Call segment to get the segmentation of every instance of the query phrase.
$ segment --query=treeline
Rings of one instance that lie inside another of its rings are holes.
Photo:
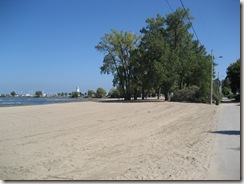
[[[128,32],[112,30],[112,32],[104,35],[99,43],[95,48],[99,51],[105,54],[103,61],[103,65],[100,67],[101,73],[114,75],[113,84],[118,89],[118,93],[122,95],[125,100],[137,99],[138,94],[142,94],[142,100],[148,93],[157,95],[164,94],[166,101],[170,101],[172,92],[174,96],[172,100],[180,100],[180,98],[191,101],[208,103],[210,99],[211,57],[207,54],[204,46],[200,44],[198,40],[193,39],[194,35],[189,32],[191,25],[187,18],[193,19],[189,13],[189,9],[177,9],[175,12],[164,17],[158,14],[156,18],[148,18],[146,21],[147,25],[140,30],[141,34],[139,36],[131,32]]]
[[[18,94],[14,91],[13,91],[9,94],[1,94],[0,97],[11,97],[9,96],[16,97],[38,97],[36,98],[43,97],[57,97],[64,98],[68,97],[75,98],[81,97],[90,98],[102,98],[107,96],[107,94],[106,90],[100,87],[95,91],[91,90],[86,91],[88,92],[86,93],[85,93],[74,91],[69,93],[67,92],[60,92],[56,94],[43,94],[43,92],[41,91],[36,91],[33,95],[27,94],[28,95]]]
[[[225,79],[221,81],[222,91],[223,95],[229,98],[230,99],[235,99],[235,101],[240,101],[240,71],[241,63],[239,58],[238,60],[237,60],[228,66],[227,71],[226,70],[227,75]]]
[[[69,93],[69,95],[70,97],[75,98],[81,97],[90,98],[99,98],[106,97],[107,92],[106,91],[106,90],[100,87],[95,91],[91,90],[86,91],[88,92],[86,93],[85,91],[84,95],[82,92],[73,91],[75,92]],[[63,96],[64,93],[58,93],[58,96]]]

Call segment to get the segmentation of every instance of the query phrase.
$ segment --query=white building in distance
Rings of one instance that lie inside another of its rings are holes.
[[[78,85],[76,88],[76,92],[79,93],[80,93],[80,90]]]

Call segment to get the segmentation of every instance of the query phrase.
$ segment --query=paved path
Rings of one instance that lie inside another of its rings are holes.
[[[221,108],[219,120],[217,130],[211,132],[216,134],[215,145],[213,151],[213,155],[212,159],[210,163],[210,169],[208,179],[211,180],[240,180],[240,103],[222,103],[220,108]]]

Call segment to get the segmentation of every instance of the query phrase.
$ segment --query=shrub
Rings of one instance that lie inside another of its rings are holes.
[[[222,92],[224,96],[228,96],[230,93],[231,89],[227,87],[223,87],[222,90]]]
[[[200,88],[197,86],[190,86],[190,87],[182,89],[183,90],[179,90],[175,92],[171,99],[171,101],[186,102],[199,102],[199,92]]]
[[[231,93],[231,95],[230,93],[227,97],[228,99],[232,99],[235,98],[235,95]]]
[[[240,102],[240,94],[236,94],[238,95],[235,95],[235,100],[236,102]]]
[[[221,95],[218,91],[214,91],[213,94],[213,99],[216,103],[216,105],[220,105],[219,104],[222,98],[222,93]]]

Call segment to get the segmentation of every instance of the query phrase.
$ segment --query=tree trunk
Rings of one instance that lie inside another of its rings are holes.
[[[158,91],[157,97],[158,95],[157,99],[161,98],[160,97],[161,89],[159,86]]]
[[[135,89],[134,92],[134,100],[137,100],[137,89]]]
[[[142,88],[142,100],[146,99],[145,98],[145,91],[143,86]]]
[[[165,100],[166,101],[170,101],[170,96],[168,91],[166,92],[164,92]]]
[[[131,100],[130,84],[129,83],[126,79],[125,82],[125,86],[126,90],[125,88],[126,95],[125,100]]]
[[[127,93],[126,91],[125,100],[131,100],[131,95],[128,91]]]
[[[184,81],[182,77],[180,84],[180,89],[183,89],[184,85]]]
[[[131,100],[131,94],[128,94],[127,96],[127,100]]]

